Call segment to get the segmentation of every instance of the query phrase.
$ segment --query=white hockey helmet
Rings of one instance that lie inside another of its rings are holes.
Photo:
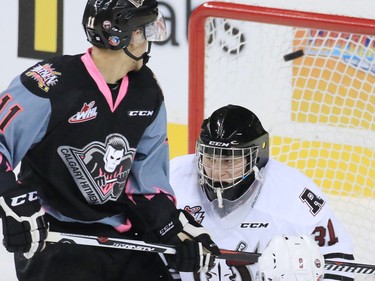
[[[257,281],[319,281],[323,280],[324,272],[324,259],[319,247],[312,237],[308,236],[275,236],[269,243],[263,252],[258,262],[259,270],[257,274]]]

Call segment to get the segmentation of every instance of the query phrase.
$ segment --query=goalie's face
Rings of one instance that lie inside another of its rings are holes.
[[[208,182],[211,182],[211,186],[220,188],[227,189],[235,185],[235,183],[246,175],[246,170],[248,170],[248,162],[246,158],[241,155],[234,155],[230,156],[222,155],[202,154],[202,164],[205,176]]]
[[[251,183],[243,180],[247,179],[252,172],[254,163],[257,158],[257,155],[259,150],[256,146],[248,148],[220,148],[198,142],[197,144],[196,153],[200,183],[211,201],[219,197],[220,197],[230,200],[236,200],[247,190]]]
[[[268,160],[268,134],[263,128],[259,120],[254,113],[243,107],[233,105],[229,105],[218,109],[208,118],[203,121],[200,135],[196,145],[196,153],[198,165],[199,179],[199,183],[210,201],[219,208],[221,213],[228,213],[235,208],[246,202],[246,198],[250,200],[252,193],[255,189],[251,187],[256,179],[260,181],[259,173],[260,169],[265,166]],[[222,212],[225,208],[226,212]]]

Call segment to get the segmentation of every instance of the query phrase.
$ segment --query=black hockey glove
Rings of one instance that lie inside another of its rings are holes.
[[[21,185],[18,186],[16,191],[6,194],[0,197],[0,215],[2,219],[3,233],[4,238],[3,243],[6,249],[10,252],[24,252],[26,258],[31,258],[35,253],[43,250],[48,231],[48,227],[44,217],[45,212],[41,207],[36,191],[30,190]]]
[[[214,266],[215,256],[219,255],[220,251],[216,244],[212,240],[208,232],[205,228],[195,221],[193,217],[188,212],[181,210],[177,210],[171,221],[166,224],[158,233],[162,241],[174,244],[176,247],[176,255],[166,255],[166,258],[171,268],[184,272],[207,272]]]
[[[214,267],[215,257],[212,253],[207,251],[203,246],[201,242],[197,242],[193,240],[183,240],[185,241],[179,242],[175,245],[176,249],[176,255],[167,255],[166,258],[170,267],[178,271],[183,272],[207,272]]]

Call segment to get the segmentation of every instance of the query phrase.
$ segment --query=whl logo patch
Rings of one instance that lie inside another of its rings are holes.
[[[69,118],[68,122],[71,123],[80,123],[88,121],[96,118],[97,116],[97,107],[94,107],[95,103],[95,101],[93,101],[89,103],[90,104],[84,103],[84,104],[81,109],[81,110],[71,117]]]

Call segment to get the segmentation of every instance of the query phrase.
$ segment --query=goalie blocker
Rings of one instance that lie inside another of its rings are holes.
[[[324,258],[317,243],[310,237],[303,235],[305,236],[277,236],[272,239],[258,260],[259,266],[259,271],[257,275],[257,281],[272,280],[309,281],[317,281],[323,280],[325,263]]]

